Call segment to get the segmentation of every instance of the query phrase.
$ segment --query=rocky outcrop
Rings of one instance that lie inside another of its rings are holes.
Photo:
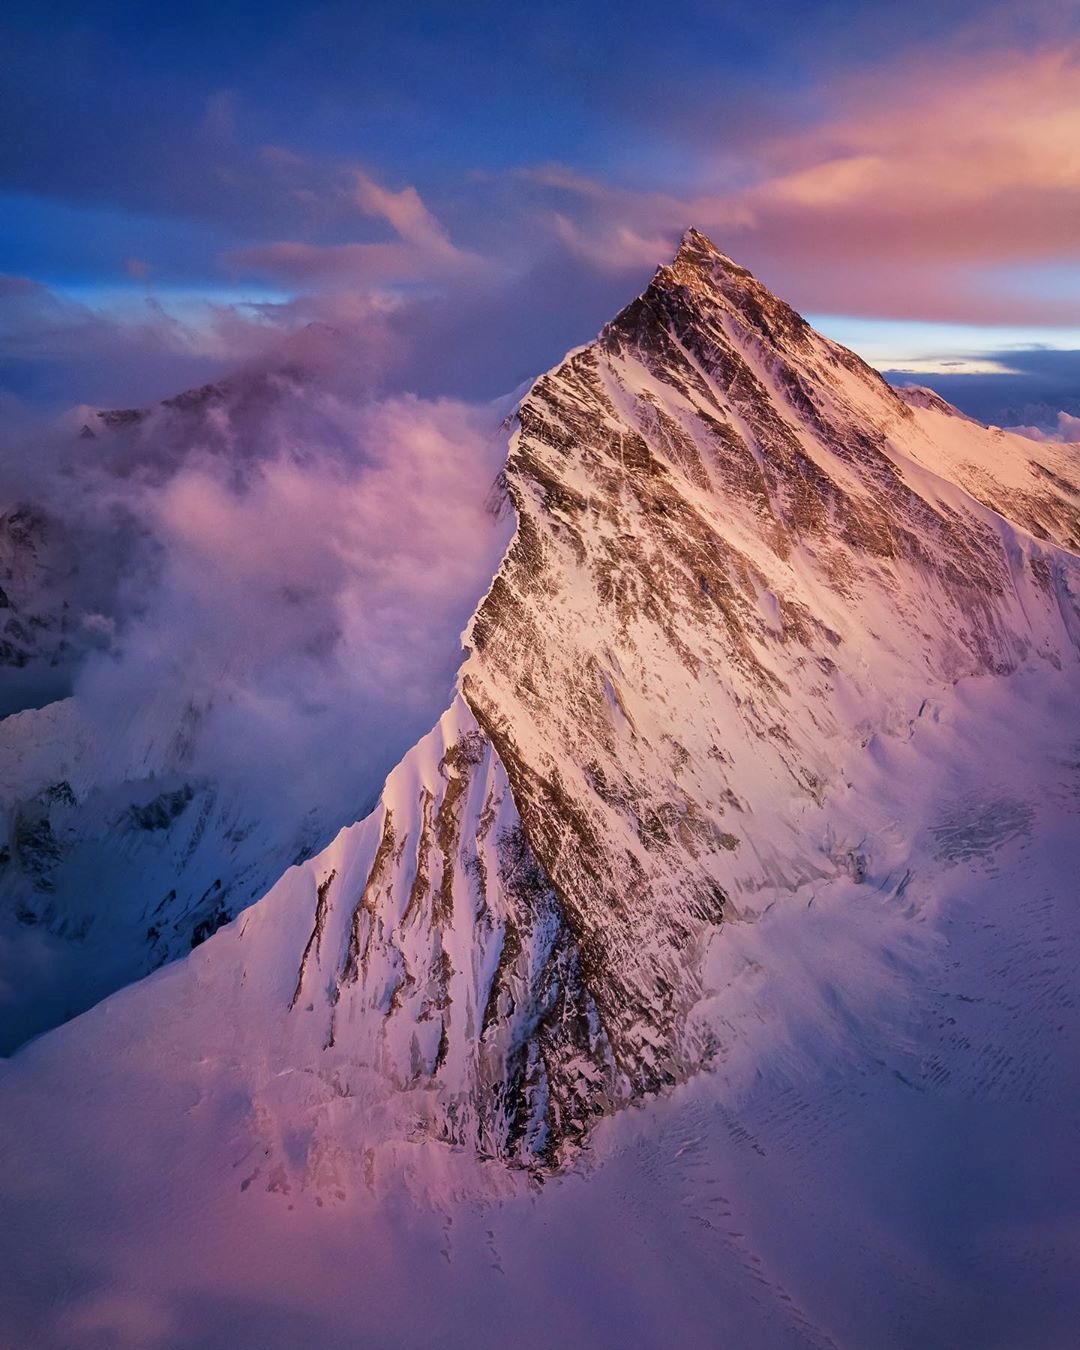
[[[351,1065],[377,1066],[398,1091],[415,1094],[418,1126],[439,1139],[526,1166],[557,1163],[586,1133],[593,1116],[618,1101],[626,1092],[592,994],[582,954],[556,891],[522,827],[504,767],[460,698],[390,777],[379,808],[338,849],[339,862],[317,884],[313,920],[290,1003],[291,1015],[316,1024],[324,1053],[347,1080]]]

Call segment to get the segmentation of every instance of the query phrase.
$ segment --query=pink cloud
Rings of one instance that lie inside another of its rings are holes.
[[[1054,426],[1016,426],[1007,428],[1030,439],[1042,442],[1062,442],[1080,445],[1080,418],[1063,411],[1058,411]]]
[[[357,171],[355,193],[357,203],[363,212],[390,224],[400,239],[431,255],[460,256],[440,223],[424,203],[415,187],[409,186],[399,191],[393,191],[381,185],[363,171]]]
[[[1080,260],[1080,42],[1032,53],[912,61],[837,85],[832,94],[832,112],[818,126],[777,137],[758,147],[739,175],[751,185],[711,194],[689,195],[616,189],[553,165],[529,172],[529,182],[562,200],[548,218],[548,228],[581,256],[613,268],[638,266],[691,222],[712,233],[735,255],[766,272],[766,280],[786,287],[803,307],[883,315],[980,321],[1017,320],[1070,323],[1080,320],[1080,302],[1065,296],[1021,300],[995,283],[989,269]],[[717,160],[731,160],[726,142]]]
[[[1080,44],[1029,56],[942,63],[893,71],[871,83],[862,78],[843,93],[841,116],[812,131],[782,140],[766,150],[766,158],[792,166],[748,191],[742,198],[761,229],[810,228],[817,254],[848,255],[853,245],[861,256],[894,257],[898,250],[934,261],[987,262],[1076,257],[1080,250],[1077,228],[1080,210]]]
[[[230,270],[284,279],[289,283],[315,286],[350,281],[374,285],[431,280],[474,270],[483,262],[476,255],[455,246],[442,225],[412,185],[396,191],[385,187],[361,169],[352,172],[351,201],[363,214],[388,224],[396,237],[393,241],[322,244],[293,240],[282,240],[229,253],[223,261]],[[295,169],[297,158],[274,150],[270,158],[276,166]],[[319,200],[316,191],[308,190],[312,201]],[[340,192],[335,185],[330,194],[336,198]]]

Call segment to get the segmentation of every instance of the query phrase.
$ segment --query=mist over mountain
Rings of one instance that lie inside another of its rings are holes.
[[[1080,352],[1065,350],[1012,350],[992,353],[990,360],[1002,367],[1003,373],[970,374],[941,372],[913,377],[900,370],[884,372],[891,382],[901,387],[916,380],[929,384],[946,399],[984,423],[1008,427],[1031,425],[1056,434],[1062,439],[1077,440],[1076,429],[1066,423],[1063,430],[1058,424],[1059,415],[1074,419],[1080,415]]]
[[[342,824],[368,811],[389,768],[445,704],[460,657],[460,633],[508,538],[509,522],[494,515],[488,498],[501,461],[500,408],[346,392],[332,336],[299,365],[239,375],[145,409],[76,411],[25,445],[18,476],[9,473],[0,533],[3,596],[0,689],[9,716],[0,724],[8,840],[0,931],[0,1045],[6,1050],[194,945],[262,891],[283,867],[325,843]]]

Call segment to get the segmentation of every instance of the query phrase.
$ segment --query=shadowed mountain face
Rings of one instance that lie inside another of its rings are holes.
[[[0,715],[0,780],[0,1056],[187,952],[261,896],[287,866],[324,848],[340,827],[373,809],[389,769],[446,707],[462,659],[461,634],[508,543],[513,521],[489,510],[490,485],[505,461],[505,410],[345,391],[330,362],[244,373],[149,409],[102,414],[85,409],[8,454],[0,499],[9,503],[0,525]]]

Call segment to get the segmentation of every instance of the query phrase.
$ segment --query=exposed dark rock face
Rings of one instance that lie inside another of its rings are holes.
[[[130,809],[129,814],[134,827],[146,831],[155,831],[167,829],[187,808],[194,798],[194,791],[190,784],[186,784],[176,790],[162,793],[144,805],[135,804]]]
[[[313,928],[305,946],[290,1006],[294,1016],[316,1015],[332,1063],[378,1064],[398,1090],[415,1093],[420,1126],[435,1137],[525,1166],[554,1165],[585,1135],[592,1117],[627,1093],[592,996],[581,952],[551,881],[522,828],[501,762],[459,699],[437,728],[392,774],[379,810],[327,853],[345,855],[317,887]]]
[[[72,659],[72,637],[69,610],[63,599],[78,565],[73,549],[44,510],[26,505],[14,505],[0,516],[0,716],[60,696],[68,691]]]

